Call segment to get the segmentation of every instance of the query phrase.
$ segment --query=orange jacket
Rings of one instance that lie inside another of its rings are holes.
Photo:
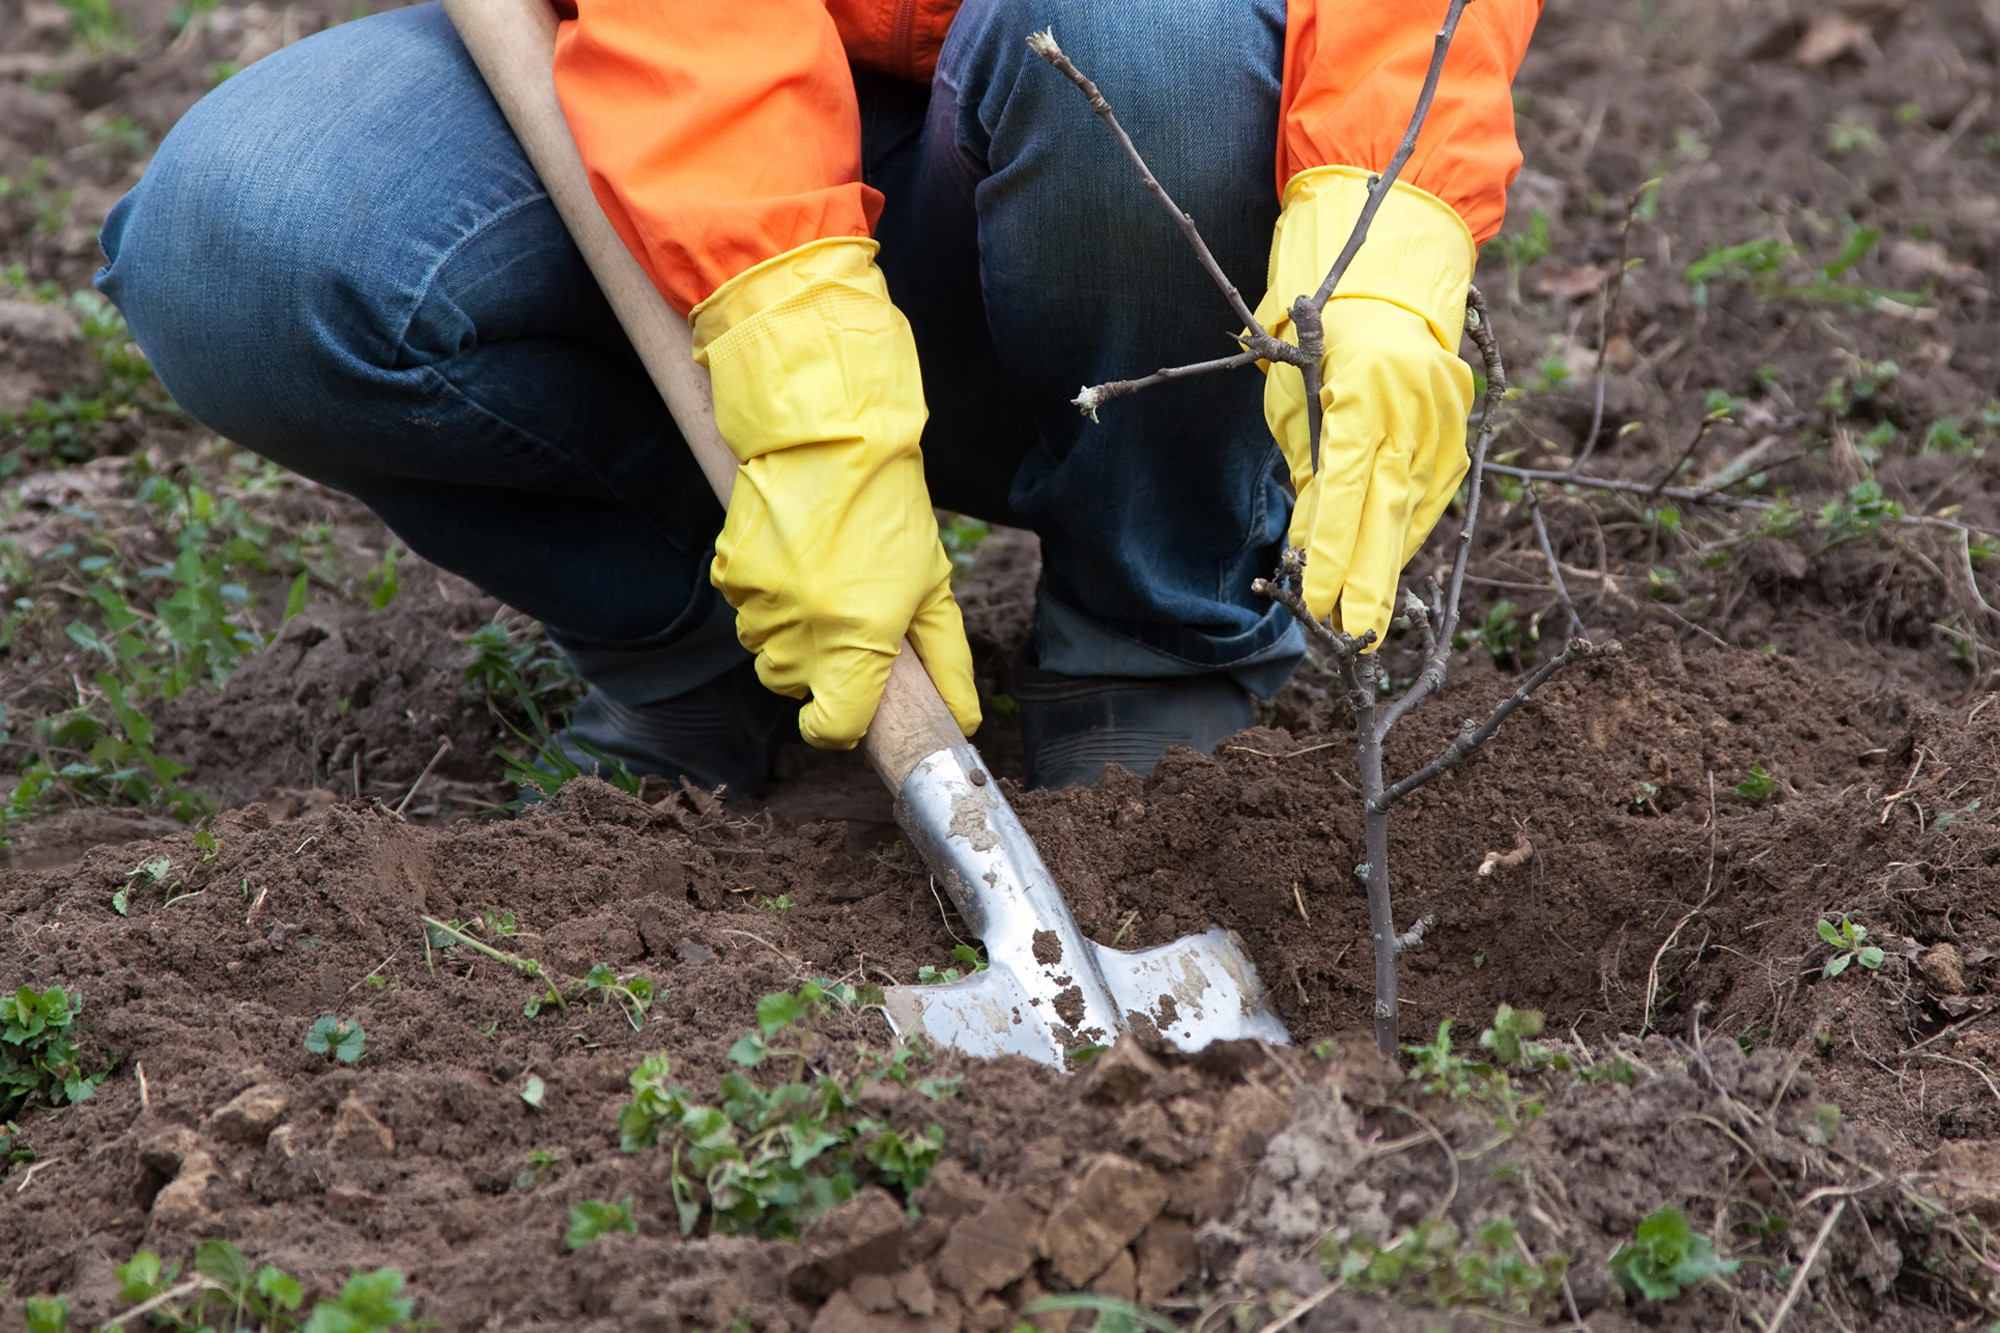
[[[741,0],[737,3],[663,3],[659,0],[553,0],[562,17],[554,62],[557,89],[598,197],[617,230],[672,304],[685,313],[729,279],[767,259],[821,238],[870,235],[883,201],[861,178],[859,113],[849,63],[915,80],[929,78],[959,0]],[[1289,0],[1276,185],[1313,166],[1386,166],[1408,124],[1448,0]],[[1419,145],[1401,178],[1451,203],[1482,244],[1501,227],[1507,188],[1522,161],[1514,135],[1510,87],[1540,10],[1542,0],[1477,0],[1466,8]]]

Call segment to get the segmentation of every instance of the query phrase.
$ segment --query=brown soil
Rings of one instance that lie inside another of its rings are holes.
[[[19,829],[0,877],[0,986],[64,984],[85,996],[88,1052],[114,1072],[90,1101],[20,1117],[39,1159],[0,1182],[0,1328],[25,1294],[60,1290],[92,1321],[114,1312],[112,1268],[142,1245],[184,1262],[198,1238],[223,1235],[328,1294],[354,1269],[394,1265],[440,1328],[1009,1330],[1039,1295],[1082,1288],[1136,1299],[1181,1321],[1238,1305],[1251,1327],[1327,1284],[1313,1242],[1351,1248],[1432,1219],[1515,1222],[1524,1256],[1570,1255],[1569,1285],[1522,1316],[1601,1329],[1745,1327],[1771,1318],[1830,1208],[1844,1208],[1787,1327],[1942,1329],[1993,1317],[1991,1284],[1965,1246],[1999,1201],[2000,720],[1979,585],[1938,530],[1758,537],[1739,518],[1689,510],[1671,531],[1642,504],[1552,491],[1543,508],[1587,626],[1625,651],[1559,676],[1470,764],[1398,808],[1392,849],[1399,925],[1436,918],[1403,967],[1405,1039],[1426,1040],[1449,1018],[1464,1052],[1501,1003],[1542,1010],[1567,1062],[1632,1068],[1631,1083],[1545,1072],[1523,1082],[1543,1112],[1439,1095],[1369,1053],[1370,963],[1346,706],[1308,667],[1261,728],[1085,792],[1010,793],[1091,936],[1145,946],[1220,923],[1240,932],[1295,1040],[1293,1050],[1218,1049],[1191,1061],[1122,1044],[1077,1075],[936,1057],[962,1091],[937,1103],[886,1093],[870,1111],[898,1127],[943,1126],[947,1157],[911,1215],[881,1193],[848,1204],[795,1243],[679,1233],[664,1153],[621,1153],[615,1116],[640,1057],[664,1050],[689,1088],[711,1088],[760,996],[814,977],[910,983],[965,935],[894,828],[887,799],[854,756],[792,752],[769,799],[748,806],[581,782],[512,820],[491,750],[507,738],[464,676],[466,636],[501,610],[465,585],[406,558],[398,597],[374,614],[337,578],[224,688],[156,706],[160,746],[224,803],[213,858],[158,813],[90,807]],[[1596,468],[1651,483],[1683,452],[1715,389],[1742,401],[1692,452],[1683,483],[1763,447],[1765,497],[1789,487],[1808,513],[1869,474],[1908,509],[1992,524],[2000,481],[1982,456],[1920,447],[1942,418],[1989,446],[2000,176],[1987,145],[2000,22],[1973,0],[1830,6],[1683,0],[1639,12],[1601,0],[1551,0],[1520,85],[1524,173],[1509,235],[1546,213],[1552,252],[1511,279],[1497,249],[1480,271],[1525,394],[1504,445],[1521,462],[1562,467],[1583,448],[1594,404],[1595,301],[1635,185],[1663,174],[1658,214],[1632,228],[1638,269],[1615,318]],[[0,259],[69,288],[88,279],[94,223],[144,163],[109,118],[161,134],[225,62],[249,60],[346,12],[224,6],[169,45],[166,3],[132,5],[133,54],[67,47],[61,10],[0,0],[0,174],[70,192],[52,211],[0,188]],[[145,416],[105,426],[83,467],[17,457],[3,534],[29,555],[143,518],[119,486],[128,457],[214,479],[234,452],[184,421]],[[1504,695],[1563,622],[1525,509],[1495,489],[1467,597],[1471,624],[1510,599],[1527,640],[1499,667],[1468,645],[1448,692],[1394,734],[1391,772],[1410,771]],[[1919,311],[1770,297],[1724,281],[1697,307],[1684,272],[1713,249],[1766,235],[1799,246],[1787,282],[1832,259],[1848,218],[1886,231],[1849,280],[1920,294]],[[660,987],[642,1032],[605,1004],[523,1015],[535,987],[502,964],[428,943],[420,916],[470,921],[512,912],[512,948],[575,978],[600,961]],[[1675,1205],[1745,1266],[1678,1303],[1627,1303],[1605,1261],[1645,1215]],[[1005,696],[1038,571],[1032,538],[998,533],[960,587],[983,692]],[[51,306],[0,301],[0,409],[51,396],[88,371]],[[238,498],[285,531],[325,525],[339,569],[367,568],[390,539],[342,496],[291,484]],[[62,605],[45,642],[0,648],[0,697],[19,715],[61,705],[72,672]],[[1341,1289],[1296,1322],[1308,1329],[1491,1327],[1486,1314],[1417,1308]],[[633,1196],[639,1231],[571,1253],[561,1239],[572,1203]],[[1885,962],[1826,979],[1821,920],[1863,922]],[[305,1051],[307,1025],[329,1012],[365,1025],[367,1057],[348,1068]],[[979,742],[1004,783],[1021,776],[1019,737],[997,705]],[[830,1019],[825,1059],[888,1037],[876,1015]],[[164,857],[173,870],[118,915],[110,900],[134,866]],[[1863,362],[1898,364],[1872,397],[1849,393]],[[447,738],[452,745],[402,817],[393,811]],[[1401,675],[1415,659],[1406,637],[1385,650]]]

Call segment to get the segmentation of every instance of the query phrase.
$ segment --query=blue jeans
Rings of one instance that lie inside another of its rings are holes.
[[[367,503],[413,550],[542,621],[593,684],[632,704],[681,694],[748,660],[707,574],[722,512],[444,14],[432,3],[343,24],[265,58],[227,81],[185,116],[102,229],[108,264],[96,277],[180,405],[216,432]],[[1225,352],[1228,306],[1073,87],[1030,54],[1024,35],[1048,24],[1105,90],[1159,177],[1194,216],[1240,289],[1258,293],[1276,208],[1272,169],[1284,25],[1283,0],[966,0],[930,86],[858,74],[867,178],[886,193],[879,263],[917,334],[930,416],[922,447],[936,504],[1038,532],[1045,561],[1036,620],[1043,667],[1077,676],[1178,676],[1225,671],[1259,694],[1273,694],[1303,652],[1297,627],[1248,587],[1276,562],[1289,506],[1278,453],[1261,419],[1261,378],[1249,370],[1171,385],[1107,407],[1093,426],[1067,402],[1080,386]]]

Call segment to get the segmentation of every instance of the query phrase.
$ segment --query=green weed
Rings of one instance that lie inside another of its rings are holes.
[[[1536,1263],[1527,1258],[1516,1243],[1516,1227],[1510,1218],[1495,1216],[1466,1237],[1449,1219],[1428,1219],[1402,1231],[1384,1245],[1364,1235],[1321,1242],[1318,1256],[1329,1275],[1345,1279],[1349,1289],[1361,1294],[1377,1294],[1441,1309],[1470,1305],[1522,1316],[1553,1311],[1571,1260],[1558,1253]]]
[[[564,1241],[571,1250],[580,1250],[601,1236],[615,1232],[637,1234],[637,1227],[632,1216],[632,1197],[628,1196],[615,1203],[589,1199],[583,1200],[572,1207]]]
[[[1786,300],[1865,307],[1888,301],[1913,307],[1922,299],[1918,293],[1875,288],[1845,281],[1849,271],[1873,249],[1882,236],[1878,228],[1851,227],[1838,253],[1802,282],[1788,283],[1780,280],[1790,261],[1800,257],[1799,248],[1765,236],[1734,245],[1716,247],[1689,265],[1684,275],[1697,309],[1707,307],[1713,286],[1720,284],[1745,286],[1759,302]]]
[[[534,1019],[547,1007],[565,1008],[573,999],[588,1002],[592,996],[617,1003],[635,1032],[643,1029],[645,1014],[650,1010],[655,994],[653,982],[642,974],[618,975],[606,963],[595,963],[583,979],[566,982],[538,959],[498,949],[472,936],[457,922],[444,922],[427,916],[420,918],[427,928],[427,946],[447,948],[462,946],[514,968],[519,973],[542,983],[542,989],[524,1004],[523,1016]],[[504,921],[513,925],[513,916],[505,914]]]
[[[939,511],[940,540],[951,562],[954,579],[963,579],[971,572],[978,547],[990,536],[990,526],[983,521],[959,514]]]
[[[0,410],[0,476],[15,475],[29,458],[81,463],[100,455],[110,429],[150,414],[172,416],[178,412],[156,379],[150,364],[132,339],[122,315],[104,297],[89,289],[64,294],[52,286],[28,287],[24,274],[14,269],[0,276],[0,293],[62,307],[77,319],[83,342],[92,352],[100,373],[95,381],[65,390],[54,399],[34,400],[22,409]],[[0,208],[4,208],[8,189],[6,178],[0,176]]]
[[[1857,963],[1866,970],[1875,971],[1881,968],[1886,958],[1882,948],[1864,943],[1869,935],[1865,927],[1843,916],[1838,926],[1826,919],[1819,920],[1816,927],[1819,938],[1837,952],[1822,968],[1822,977],[1826,979],[1837,977],[1852,963]]]
[[[559,1164],[561,1155],[559,1151],[538,1149],[528,1153],[528,1165],[515,1179],[515,1188],[523,1192],[531,1190],[548,1178]]]
[[[71,37],[92,50],[102,50],[122,43],[126,36],[124,19],[108,0],[60,0],[63,9],[69,14]]]
[[[1639,1224],[1634,1240],[1619,1247],[1608,1262],[1617,1281],[1630,1295],[1656,1301],[1673,1300],[1705,1281],[1734,1274],[1741,1262],[1720,1259],[1708,1238],[1695,1232],[1684,1214],[1677,1208],[1664,1208],[1649,1215]]]
[[[61,1297],[29,1297],[23,1304],[23,1322],[26,1333],[64,1333],[68,1325],[70,1310],[67,1300]]]
[[[1779,787],[1777,780],[1771,776],[1761,763],[1753,763],[1748,775],[1732,788],[1737,796],[1750,802],[1760,804],[1769,800],[1778,793]]]
[[[408,1326],[414,1303],[403,1295],[404,1278],[393,1268],[349,1276],[337,1300],[319,1300],[303,1319],[297,1313],[304,1303],[304,1284],[270,1263],[253,1268],[235,1244],[212,1237],[197,1244],[193,1261],[194,1279],[181,1283],[179,1264],[163,1264],[158,1254],[142,1249],[113,1271],[120,1284],[117,1300],[135,1307],[177,1293],[193,1298],[191,1305],[165,1299],[147,1313],[154,1326],[177,1333],[204,1333],[216,1329],[256,1329],[264,1333],[388,1333]]]
[[[961,980],[965,976],[985,970],[988,964],[975,947],[965,944],[960,944],[953,947],[952,954],[953,961],[960,965],[940,969],[926,965],[918,967],[917,978],[920,985],[947,984]]]
[[[552,647],[537,627],[518,633],[506,623],[496,622],[483,626],[466,640],[479,654],[465,672],[466,678],[484,694],[490,711],[529,751],[524,755],[501,749],[494,750],[505,766],[507,780],[522,790],[551,795],[572,779],[585,775],[585,770],[568,756],[556,738],[561,716],[583,694],[583,684],[565,658]],[[637,795],[641,783],[626,765],[578,744],[594,765],[596,775],[627,793]]]
[[[344,1021],[333,1015],[323,1015],[310,1026],[304,1038],[304,1046],[308,1052],[329,1057],[341,1063],[350,1064],[358,1062],[365,1052],[365,1035],[359,1021]]]
[[[92,1073],[83,1069],[76,1041],[76,1030],[83,1003],[81,994],[55,985],[44,990],[24,986],[10,995],[0,994],[0,1120],[8,1119],[36,1101],[55,1107],[82,1101],[90,1096],[109,1074],[109,1068]]]
[[[1525,647],[1538,641],[1538,629],[1521,621],[1517,604],[1510,600],[1503,600],[1493,605],[1477,627],[1454,635],[1454,647],[1462,649],[1476,644],[1486,649],[1496,666],[1519,665]]]
[[[38,1155],[35,1149],[26,1141],[17,1125],[11,1121],[0,1122],[0,1178],[4,1178],[15,1166],[29,1164],[37,1160]]]
[[[732,1045],[728,1057],[743,1070],[722,1077],[712,1104],[670,1083],[671,1065],[665,1053],[646,1057],[630,1077],[634,1096],[620,1114],[621,1144],[628,1153],[660,1144],[670,1150],[672,1189],[683,1234],[692,1233],[706,1213],[715,1231],[795,1238],[801,1227],[874,1180],[906,1197],[924,1182],[943,1151],[943,1129],[934,1125],[908,1135],[862,1113],[860,1099],[868,1086],[885,1081],[912,1088],[931,1099],[955,1093],[956,1082],[912,1078],[911,1062],[925,1058],[919,1048],[905,1045],[884,1056],[857,1046],[852,1073],[829,1072],[830,1061],[810,1059],[807,1048],[818,1020],[833,1009],[881,1003],[879,987],[810,981],[795,991],[766,995],[757,1004],[757,1026]],[[791,1078],[765,1086],[751,1080],[748,1071],[789,1060]]]
[[[1849,488],[1844,497],[1827,502],[1820,511],[1821,521],[1838,539],[1880,530],[1901,520],[1905,513],[1902,503],[1887,498],[1879,482],[1869,478]]]
[[[1551,241],[1548,214],[1543,210],[1532,211],[1526,233],[1516,232],[1494,238],[1486,247],[1502,257],[1507,266],[1509,302],[1513,305],[1521,304],[1520,278],[1523,272],[1551,252]]]

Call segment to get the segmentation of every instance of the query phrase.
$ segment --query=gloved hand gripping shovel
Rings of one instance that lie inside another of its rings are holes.
[[[947,710],[915,653],[905,643],[861,748],[896,798],[895,817],[987,949],[990,967],[954,984],[888,988],[885,1007],[894,1027],[976,1055],[1021,1054],[1060,1068],[1074,1049],[1148,1027],[1181,1049],[1195,1051],[1216,1040],[1258,1037],[1278,1044],[1288,1041],[1238,937],[1220,928],[1146,950],[1121,952],[1086,941],[1027,833]],[[563,116],[552,78],[556,17],[545,0],[444,0],[447,11],[719,497],[728,503],[737,462],[716,429],[706,372],[692,360],[690,327],[663,299],[600,211]]]

